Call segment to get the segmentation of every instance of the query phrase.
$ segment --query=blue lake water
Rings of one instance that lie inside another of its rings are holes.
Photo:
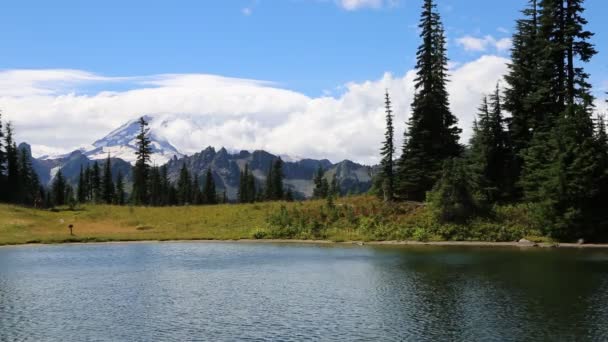
[[[293,341],[308,340],[337,341],[439,341],[608,340],[608,250],[534,250],[446,247],[368,247],[227,243],[135,243],[127,244],[72,245],[0,248],[0,341],[28,340],[36,341],[208,341],[261,340]]]

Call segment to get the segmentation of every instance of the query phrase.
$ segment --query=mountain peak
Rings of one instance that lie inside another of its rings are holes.
[[[139,118],[129,121],[107,135],[103,138],[98,140],[93,143],[94,148],[86,151],[85,155],[92,159],[105,159],[109,153],[112,157],[116,157],[132,163],[135,161],[136,141],[136,137],[139,133],[140,129],[139,124]],[[162,165],[174,157],[181,158],[183,155],[166,139],[154,129],[154,125],[150,124],[150,132],[149,136],[151,141],[152,155],[152,163],[156,165]],[[149,115],[144,115],[143,118],[149,123],[153,123],[156,117]]]

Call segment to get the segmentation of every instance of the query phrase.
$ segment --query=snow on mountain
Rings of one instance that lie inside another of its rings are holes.
[[[113,131],[103,138],[94,142],[91,148],[85,150],[85,155],[91,159],[96,160],[107,158],[108,154],[114,158],[119,158],[131,163],[134,163],[136,159],[135,153],[136,149],[136,138],[140,129],[138,119],[134,119]],[[155,130],[155,123],[156,117],[147,115],[143,117],[150,125],[150,136],[152,150],[151,163],[157,165],[162,165],[174,157],[180,158],[184,155],[176,149],[172,144]]]

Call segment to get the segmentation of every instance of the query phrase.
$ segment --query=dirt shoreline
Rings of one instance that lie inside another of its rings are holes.
[[[241,243],[264,244],[294,244],[339,245],[366,246],[436,246],[488,247],[515,248],[557,248],[580,249],[608,249],[608,244],[588,244],[566,243],[531,243],[509,242],[458,241],[435,241],[431,242],[409,241],[368,241],[370,242],[357,241],[306,240],[290,239],[249,239],[227,240],[199,239],[183,240],[150,240],[90,242],[69,242],[47,243],[31,243],[7,245],[0,245],[0,248],[13,247],[29,247],[42,246],[65,245],[86,245],[109,244],[167,243]]]

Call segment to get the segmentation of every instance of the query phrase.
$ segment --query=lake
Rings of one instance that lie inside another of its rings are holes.
[[[117,244],[0,247],[0,341],[26,340],[37,341],[206,341],[260,340],[389,341],[439,341],[605,340],[608,336],[608,250],[529,249],[444,247],[376,247],[240,243],[127,243]]]

